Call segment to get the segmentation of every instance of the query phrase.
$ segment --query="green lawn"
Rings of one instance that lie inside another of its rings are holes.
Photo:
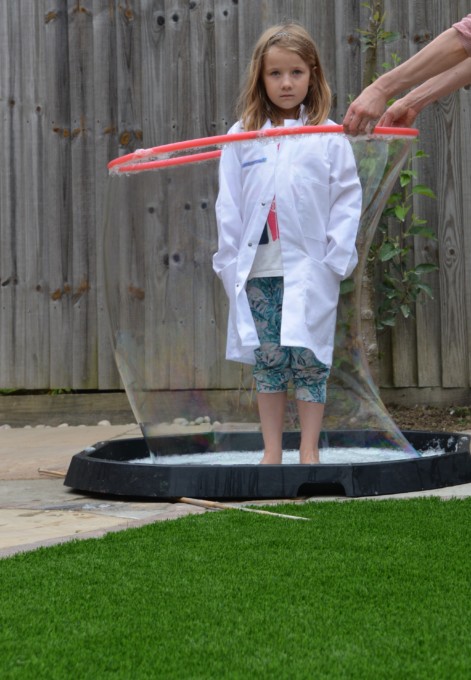
[[[469,678],[471,674],[471,500],[441,501],[435,498],[399,501],[328,502],[280,506],[275,511],[311,517],[310,523],[234,511],[213,512],[107,535],[101,539],[78,541],[19,555],[0,561],[0,678],[52,679],[151,678],[174,679],[419,678]]]

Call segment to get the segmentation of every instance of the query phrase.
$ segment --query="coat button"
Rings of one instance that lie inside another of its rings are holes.
[[[253,243],[252,245],[252,242],[249,242],[248,245],[248,247],[252,247]]]

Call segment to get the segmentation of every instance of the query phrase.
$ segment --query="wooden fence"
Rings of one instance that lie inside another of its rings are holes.
[[[360,1],[346,0],[17,0],[0,0],[0,112],[1,152],[0,199],[0,388],[35,389],[59,388],[111,390],[121,386],[110,349],[104,310],[101,240],[108,160],[131,150],[177,140],[224,133],[234,120],[234,101],[254,41],[264,28],[286,18],[301,21],[316,38],[335,97],[332,117],[341,122],[351,96],[361,91],[363,56],[357,29],[368,24],[368,11]],[[417,262],[438,262],[441,271],[428,277],[435,296],[417,306],[415,321],[401,322],[381,339],[381,384],[390,398],[412,392],[416,400],[462,400],[470,395],[471,257],[471,110],[470,93],[466,89],[430,107],[416,122],[421,131],[420,147],[430,155],[419,166],[420,181],[432,187],[439,198],[418,201],[416,208],[436,230],[437,242],[417,240],[414,255]],[[401,34],[397,41],[382,47],[385,62],[396,52],[403,60],[471,10],[470,3],[459,0],[385,0],[386,27]]]

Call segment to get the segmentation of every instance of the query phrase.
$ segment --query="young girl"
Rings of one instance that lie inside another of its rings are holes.
[[[355,243],[361,207],[361,190],[350,145],[341,134],[312,134],[296,137],[281,137],[276,142],[231,144],[222,151],[216,212],[218,227],[218,250],[213,259],[214,270],[222,280],[230,302],[226,358],[255,365],[254,374],[264,445],[263,463],[278,464],[282,462],[282,436],[289,380],[294,384],[301,429],[300,463],[319,463],[318,443],[326,397],[326,384],[331,364],[340,281],[350,275],[357,262]],[[240,119],[228,133],[286,126],[333,124],[327,117],[332,100],[315,45],[309,34],[300,25],[289,23],[266,29],[256,44],[249,68],[247,80],[239,101]]]

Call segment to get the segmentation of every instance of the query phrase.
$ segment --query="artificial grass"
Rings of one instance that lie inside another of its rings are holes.
[[[110,534],[101,539],[78,541],[19,555],[0,561],[0,678],[91,678],[158,679],[437,678],[469,678],[471,665],[471,624],[470,527],[471,499],[443,501],[435,498],[400,501],[325,502],[275,508],[279,512],[309,516],[310,523],[233,511],[214,512]]]

